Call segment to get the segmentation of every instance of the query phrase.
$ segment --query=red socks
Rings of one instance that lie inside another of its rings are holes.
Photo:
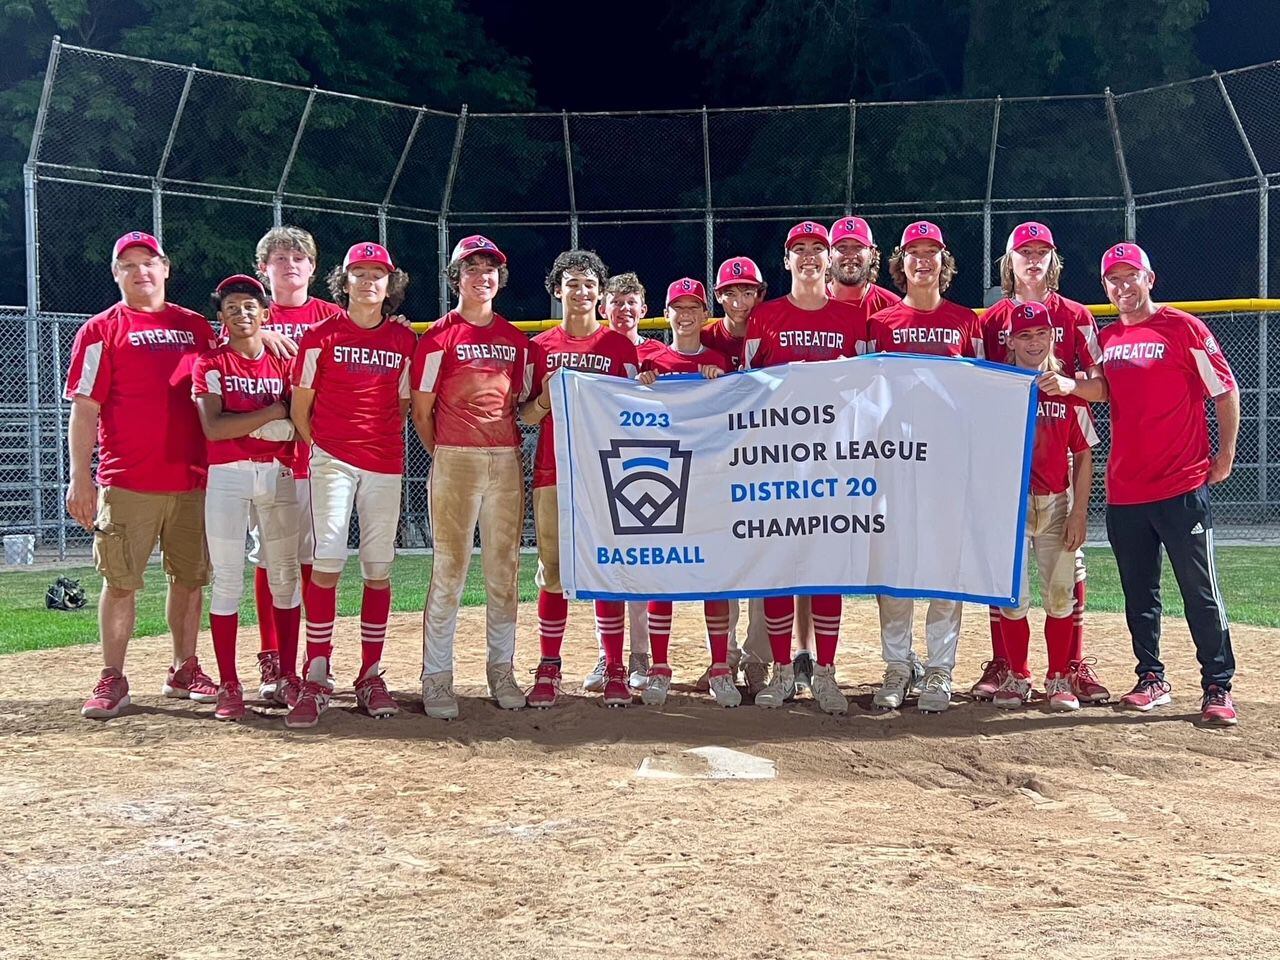
[[[653,600],[648,602],[647,619],[652,660],[653,664],[668,664],[669,644],[672,621],[672,601]]]
[[[1000,627],[1006,649],[1006,658],[1012,672],[1021,677],[1030,677],[1030,668],[1028,662],[1029,634],[1029,624],[1026,618],[1012,619],[1002,615]]]
[[[791,650],[794,621],[794,595],[764,597],[763,602],[766,624],[766,629],[774,663],[791,663]]]
[[[1002,632],[1002,617],[999,608],[990,605],[989,610],[990,631],[992,648],[992,659],[1008,661],[1008,657]]]
[[[1074,615],[1060,618],[1046,617],[1045,632],[1048,651],[1048,674],[1063,674],[1067,672],[1072,658],[1072,650],[1075,621]]]
[[[562,594],[553,594],[541,589],[538,594],[537,605],[540,639],[540,654],[543,659],[559,660],[564,633],[567,621],[568,601]]]
[[[596,626],[608,665],[621,664],[624,644],[625,603],[621,601],[609,601],[597,600],[594,604]]]
[[[278,639],[272,614],[273,600],[268,578],[268,572],[265,567],[259,566],[255,568],[254,585],[255,600],[260,638],[260,650],[264,652],[278,649]]]
[[[815,639],[817,666],[833,666],[837,647],[842,611],[842,598],[838,595],[814,595],[811,599],[811,605]]]
[[[704,614],[707,630],[712,665],[728,662],[728,637],[730,613],[728,600],[706,600],[704,604]]]
[[[391,590],[389,586],[385,589],[375,589],[366,584],[363,592],[361,610],[361,659],[360,678],[364,678],[368,670],[380,661],[383,650],[391,601]]]
[[[298,672],[297,658],[302,607],[295,607],[288,609],[273,607],[272,611],[278,642],[278,647],[282,674],[286,676],[296,676]]]
[[[320,587],[313,582],[308,584],[304,600],[306,620],[306,663],[318,656],[328,659],[331,655],[334,624],[336,616],[336,587]]]
[[[1074,600],[1073,612],[1071,617],[1073,626],[1069,654],[1069,662],[1077,662],[1083,659],[1083,622],[1086,598],[1086,581],[1082,579],[1075,583],[1073,592]]]
[[[215,656],[221,683],[238,682],[236,667],[236,645],[238,626],[238,614],[220,615],[210,613],[209,617]]]

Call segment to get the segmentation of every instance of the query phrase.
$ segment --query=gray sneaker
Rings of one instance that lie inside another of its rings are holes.
[[[775,663],[770,681],[755,697],[756,706],[767,708],[776,708],[781,706],[789,700],[794,699],[796,688],[795,674],[792,665]]]
[[[490,694],[500,708],[506,710],[516,710],[524,708],[527,704],[524,692],[515,681],[513,665],[509,663],[487,664],[486,672]]]
[[[424,675],[422,679],[422,700],[425,713],[429,717],[437,719],[453,719],[459,716],[459,706],[453,690],[453,674],[450,670]]]
[[[743,697],[734,682],[734,674],[731,666],[727,664],[713,666],[708,672],[708,685],[711,696],[721,706],[727,708],[734,708],[740,706]]]
[[[753,699],[764,689],[768,682],[768,666],[762,663],[748,662],[743,665],[744,681],[748,695]]]
[[[584,691],[591,692],[603,692],[606,679],[606,658],[601,655],[594,669],[584,678],[583,685]]]
[[[945,711],[950,705],[952,689],[952,680],[950,671],[942,668],[930,668],[926,671],[917,705],[920,711],[930,713],[939,713]]]
[[[886,665],[881,686],[873,696],[873,705],[882,709],[896,709],[901,707],[912,688],[913,672],[911,663],[891,662]]]
[[[631,652],[629,656],[628,670],[629,674],[628,685],[634,690],[640,691],[645,689],[649,682],[650,654]]]
[[[826,713],[836,715],[842,715],[848,712],[848,701],[841,691],[835,677],[834,666],[815,666],[812,678],[811,690],[814,697],[821,709]]]
[[[668,694],[672,680],[672,675],[668,666],[655,666],[646,674],[645,683],[642,694],[642,700],[645,705],[660,706],[664,704]],[[630,686],[635,687],[634,682]]]

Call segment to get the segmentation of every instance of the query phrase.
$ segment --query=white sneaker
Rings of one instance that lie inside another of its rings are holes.
[[[732,666],[728,664],[715,664],[710,669],[708,673],[709,692],[714,700],[723,707],[730,708],[741,706],[742,696],[734,681],[734,672]]]
[[[1072,681],[1071,674],[1051,674],[1046,677],[1045,692],[1049,710],[1056,712],[1067,712],[1078,711],[1082,705]]]
[[[669,666],[656,664],[646,674],[645,683],[641,697],[645,705],[661,706],[665,703],[672,681],[672,675]],[[635,687],[634,682],[630,686]]]
[[[524,692],[515,681],[513,664],[508,663],[486,665],[486,672],[490,695],[502,710],[518,710],[528,705]]]
[[[873,696],[873,704],[880,709],[896,709],[902,706],[909,692],[913,692],[913,667],[912,663],[892,662],[886,665],[881,686]]]
[[[815,665],[812,676],[811,686],[812,694],[820,707],[826,714],[841,715],[847,713],[848,707],[848,701],[841,691],[835,677],[834,666],[825,666]]]
[[[602,653],[594,669],[584,678],[583,685],[584,691],[591,692],[602,692],[604,688],[606,680],[606,659]]]
[[[453,719],[459,716],[459,706],[453,690],[453,671],[443,671],[424,675],[422,679],[422,702],[426,716],[437,719]]]
[[[952,681],[950,671],[942,668],[927,668],[918,699],[917,706],[920,711],[930,713],[939,713],[945,711],[950,705],[952,689]]]
[[[629,674],[628,685],[634,690],[643,690],[649,684],[650,654],[630,652],[628,668]]]
[[[1001,682],[992,696],[992,706],[1003,709],[1017,709],[1025,705],[1030,699],[1032,691],[1032,682],[1030,677],[1020,677],[1010,669],[1005,672]]]
[[[773,709],[779,707],[789,700],[794,699],[796,691],[796,684],[794,670],[792,664],[775,663],[770,681],[756,696],[755,701],[756,706]]]

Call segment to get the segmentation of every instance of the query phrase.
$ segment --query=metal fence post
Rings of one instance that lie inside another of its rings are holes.
[[[443,315],[446,305],[449,301],[449,292],[446,276],[449,257],[447,216],[451,203],[468,114],[468,104],[462,104],[455,131],[455,139],[443,189],[438,222],[438,300],[438,315]]]
[[[172,123],[152,184],[153,214],[153,235],[163,243],[162,185],[165,172],[193,81],[197,65],[191,64],[188,69]]]
[[[388,186],[378,210],[379,243],[385,247],[387,243],[387,212],[389,205],[421,123],[426,108],[419,107],[396,166],[389,182]]]
[[[575,181],[573,169],[571,145],[567,111],[562,111],[562,122],[567,178],[570,221],[570,238],[571,248],[577,249],[579,245],[579,226],[575,192]]]
[[[1131,243],[1136,240],[1136,207],[1131,184],[1127,169],[1115,105],[1115,98],[1109,86],[1104,89],[1105,105],[1111,128],[1113,146],[1125,202],[1125,239]]]
[[[283,197],[286,186],[317,92],[317,88],[313,86],[309,92],[288,154],[284,165],[278,185],[273,197],[273,214],[274,226],[282,226],[282,213]]]
[[[853,99],[848,102],[849,116],[849,143],[846,172],[845,206],[844,210],[845,216],[852,216],[853,210],[856,129],[856,103]]]
[[[705,262],[707,289],[711,290],[715,287],[714,264],[714,225],[712,203],[708,112],[705,104],[702,109],[702,131],[703,145],[705,206],[704,213],[705,235]]]
[[[995,101],[992,120],[988,168],[983,207],[983,219],[984,295],[985,302],[986,293],[994,284],[992,252],[992,204],[993,184],[997,150],[1002,98],[998,96]]]
[[[56,478],[59,492],[65,489],[66,481],[66,445],[62,439],[65,434],[63,418],[63,403],[55,386],[53,401],[56,427]],[[52,339],[51,352],[56,376],[62,371],[60,322],[55,318],[52,322]],[[67,509],[58,509],[58,560],[66,560],[67,530]]]

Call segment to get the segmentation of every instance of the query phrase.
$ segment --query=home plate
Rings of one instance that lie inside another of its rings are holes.
[[[690,749],[671,756],[645,757],[636,772],[638,778],[667,780],[682,779],[732,780],[763,780],[776,778],[776,766],[774,761],[715,745]]]

